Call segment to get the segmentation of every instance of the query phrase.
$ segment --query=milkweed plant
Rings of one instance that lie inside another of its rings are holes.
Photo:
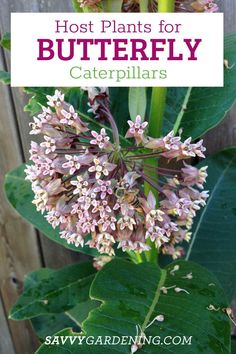
[[[58,270],[43,268],[30,273],[26,278],[24,290],[10,312],[11,320],[30,320],[41,342],[37,353],[146,353],[231,353],[231,331],[235,324],[231,303],[236,291],[235,271],[236,255],[235,227],[236,191],[234,187],[236,168],[236,148],[231,147],[210,156],[205,146],[204,134],[221,122],[236,100],[235,33],[226,34],[224,64],[225,76],[225,88],[119,88],[97,87],[65,88],[24,88],[31,98],[25,109],[31,116],[30,125],[31,144],[29,162],[6,174],[5,191],[10,202],[22,216],[53,241],[73,251],[87,254],[89,259]],[[220,2],[211,0],[144,1],[134,0],[115,1],[89,0],[73,0],[74,9],[79,12],[206,12],[211,13],[219,11]]]

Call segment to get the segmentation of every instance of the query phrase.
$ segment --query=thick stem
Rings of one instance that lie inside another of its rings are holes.
[[[158,11],[159,13],[163,13],[174,12],[175,4],[175,0],[158,0]]]
[[[152,90],[151,105],[150,110],[149,129],[149,133],[150,133],[152,137],[156,138],[160,136],[162,131],[163,121],[165,106],[167,90],[167,88],[163,87],[154,87]]]
[[[154,138],[159,138],[162,132],[164,113],[166,100],[167,88],[163,87],[156,87],[152,89],[151,105],[150,109],[149,122],[149,134]],[[175,0],[158,0],[158,12],[160,13],[173,12],[175,5]],[[156,249],[155,244],[148,240],[151,250],[145,254],[148,261],[153,262],[157,262],[157,253],[158,253]],[[158,191],[153,188],[147,181],[144,185],[144,189],[146,196],[151,189],[154,194],[158,203]],[[157,180],[158,176],[154,170],[152,171],[146,169],[144,174],[149,175],[153,180],[153,176]],[[150,157],[146,162],[153,167],[157,167],[157,160]]]
[[[159,88],[160,87],[154,87],[152,90],[151,105],[150,109],[149,122],[149,132],[150,136],[156,138],[160,137],[162,130],[164,114],[166,98],[167,88],[163,87]],[[155,196],[158,201],[158,193],[151,185],[146,182],[144,185],[145,194],[147,194],[151,190]],[[157,159],[155,158],[151,158],[146,161],[146,163],[154,167],[157,167]],[[156,179],[157,179],[157,175],[155,176],[155,172],[147,169],[145,169],[146,174],[150,175],[150,177],[154,177]]]
[[[148,8],[149,0],[140,0],[139,5],[140,3],[140,12],[144,12],[142,13],[148,12]]]

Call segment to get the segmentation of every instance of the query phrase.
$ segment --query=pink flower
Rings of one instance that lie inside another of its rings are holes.
[[[147,240],[149,237],[153,243],[154,241],[159,249],[161,247],[163,243],[165,243],[169,242],[169,238],[163,234],[166,232],[161,227],[157,226],[151,226],[147,229],[146,236]]]
[[[91,135],[95,138],[89,142],[93,145],[99,145],[97,146],[101,149],[107,148],[109,146],[109,142],[110,138],[108,137],[104,128],[102,128],[100,132],[100,134],[95,131],[91,131]]]
[[[112,186],[111,188],[111,183],[110,179],[109,181],[100,180],[100,178],[97,182],[98,184],[99,185],[95,187],[94,190],[95,193],[101,193],[100,195],[101,199],[105,199],[107,195],[112,195],[113,191]]]
[[[46,148],[45,151],[46,155],[47,154],[54,152],[56,149],[56,143],[55,139],[52,138],[47,136],[44,136],[45,142],[43,142],[39,145],[42,147]]]
[[[141,116],[138,115],[135,119],[135,121],[128,120],[129,129],[128,130],[125,137],[128,138],[134,138],[136,142],[138,145],[144,141],[145,140],[144,137],[145,129],[147,128],[148,124],[148,122],[142,122],[142,120]]]
[[[136,226],[136,223],[134,219],[128,216],[126,216],[122,217],[122,218],[118,220],[117,224],[119,228],[121,231],[125,229],[126,228],[127,228],[131,231],[133,231],[134,227],[135,224]]]
[[[106,158],[102,157],[101,159],[95,158],[94,158],[93,162],[93,166],[91,166],[88,170],[89,172],[94,173],[95,173],[95,177],[97,180],[100,179],[101,176],[108,176],[110,171],[114,170],[115,167],[116,169],[116,165],[111,163],[107,162]]]
[[[75,155],[65,155],[65,159],[68,161],[62,164],[62,168],[69,169],[69,174],[72,175],[78,170],[80,169],[81,165],[79,162],[79,157]]]

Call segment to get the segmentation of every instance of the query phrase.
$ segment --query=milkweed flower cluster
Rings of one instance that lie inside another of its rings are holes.
[[[148,123],[143,121],[139,115],[134,121],[128,121],[127,139],[132,139],[136,144],[121,146],[117,127],[109,109],[108,92],[104,88],[88,90],[90,108],[97,117],[106,118],[112,129],[107,125],[94,131],[79,115],[73,106],[65,102],[63,94],[57,90],[53,96],[48,96],[48,107],[43,107],[42,111],[31,124],[31,135],[42,135],[43,140],[40,144],[31,142],[30,159],[32,163],[26,167],[27,180],[31,182],[35,197],[33,202],[38,210],[43,213],[53,228],[59,227],[60,237],[70,244],[83,247],[85,244],[103,254],[110,256],[114,255],[115,246],[125,251],[143,252],[150,250],[149,239],[164,253],[176,258],[182,255],[181,241],[190,241],[192,223],[197,211],[205,204],[208,195],[203,186],[207,176],[206,167],[199,168],[189,165],[185,160],[197,156],[203,158],[205,149],[200,141],[194,144],[190,138],[184,141],[172,132],[163,137],[156,139],[147,136]],[[172,160],[183,160],[182,168],[175,170],[161,167],[161,160],[167,163]],[[153,192],[145,196],[143,188],[144,181],[160,194],[158,205]],[[157,159],[159,167],[147,164],[150,158]]]

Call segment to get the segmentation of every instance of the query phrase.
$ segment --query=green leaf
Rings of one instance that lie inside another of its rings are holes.
[[[82,322],[86,319],[90,311],[98,306],[99,302],[88,299],[85,301],[81,302],[74,307],[64,312],[64,309],[61,309],[61,313],[57,313],[53,314],[49,313],[45,315],[41,315],[30,319],[36,333],[38,337],[43,341],[47,335],[51,335],[65,328],[70,327],[75,331],[79,331],[81,327]],[[57,271],[47,268],[43,268],[28,274],[25,280],[24,287],[24,291],[25,291],[33,287],[38,287],[40,283],[41,285],[43,280],[46,281]]]
[[[9,50],[11,49],[11,37],[9,32],[6,32],[1,39],[0,43],[3,48]]]
[[[197,213],[192,232],[192,238],[187,253],[186,258],[197,262],[204,266],[214,273],[221,283],[230,301],[236,293],[236,237],[235,233],[236,227],[236,190],[235,186],[236,166],[236,148],[231,148],[220,152],[200,163],[199,167],[203,165],[208,165],[208,177],[205,189],[209,191],[210,196],[205,207]]]
[[[60,314],[42,315],[31,319],[32,327],[33,325],[34,330],[41,341],[44,341],[47,336],[50,336],[57,332],[69,327],[73,329],[73,331],[80,331],[80,327],[65,313],[58,313]]]
[[[187,88],[179,88],[173,87],[175,88],[168,88],[167,90],[166,105],[164,114],[163,135],[167,135],[174,127],[174,125],[179,114],[181,110],[187,92]]]
[[[51,88],[47,87],[46,88],[42,87],[26,87],[28,88],[24,88],[24,91],[32,96],[29,100],[28,104],[24,107],[24,112],[29,112],[30,116],[34,116],[42,110],[42,106],[46,106],[48,101],[46,97],[48,95],[53,95],[55,91],[55,88]]]
[[[28,103],[27,104],[26,106],[25,104],[24,110],[25,112],[29,112],[30,115],[33,116],[37,114],[42,108],[42,107],[38,102],[38,100],[34,97],[36,96],[34,96],[30,98]]]
[[[23,164],[17,168],[7,174],[5,178],[5,189],[6,195],[8,199],[11,204],[17,211],[20,215],[33,225],[46,236],[53,241],[67,248],[75,251],[80,252],[94,256],[98,256],[98,252],[94,249],[89,248],[88,246],[80,247],[76,247],[72,244],[68,244],[65,240],[60,238],[58,228],[54,229],[52,227],[41,213],[37,211],[35,207],[32,203],[34,197],[33,193],[31,189],[31,184],[25,180],[25,172],[24,174],[25,165]]]
[[[0,70],[0,82],[6,85],[9,85],[11,81],[10,73],[8,72],[7,72]]]
[[[68,343],[63,344],[59,343],[57,338],[62,337],[67,338],[76,336],[80,336],[80,334],[78,333],[72,332],[74,331],[70,328],[66,328],[54,334],[54,336],[47,336],[50,341],[53,341],[54,338],[56,338],[55,343],[55,345],[42,344],[35,353],[36,354],[83,354],[82,347],[82,346],[75,345],[73,349],[72,346]],[[78,353],[78,349],[79,347],[79,351]]]
[[[96,271],[90,262],[82,263],[71,265],[56,271],[41,269],[35,272],[31,273],[26,281],[27,285],[22,295],[18,299],[16,303],[11,310],[10,314],[10,318],[16,320],[20,320],[32,318],[44,314],[57,314],[71,309],[81,302],[86,302],[89,298],[89,290]]]
[[[88,108],[88,102],[87,95],[84,90],[81,90],[80,87],[75,87],[71,88],[64,88],[63,91],[65,94],[65,101],[70,103],[76,110],[79,110],[84,113],[87,113]]]
[[[146,88],[144,87],[130,87],[129,90],[129,96],[128,100],[129,104],[129,111],[131,119],[134,121],[137,116],[140,115],[144,121],[145,118],[145,116],[147,104]]]
[[[41,341],[44,341],[46,337],[51,335],[64,329],[69,327],[73,329],[74,332],[77,332],[81,330],[81,325],[83,321],[87,318],[90,311],[95,308],[99,306],[100,303],[98,301],[94,301],[89,299],[88,301],[82,302],[78,304],[73,308],[67,311],[62,313],[54,314],[41,315],[37,317],[31,318],[31,322],[37,335]]]
[[[177,335],[193,336],[194,340],[191,347],[191,353],[198,353],[200,348],[207,348],[207,353],[228,352],[230,344],[230,327],[227,315],[220,313],[211,313],[207,308],[211,303],[222,307],[226,306],[224,294],[214,276],[198,265],[191,262],[179,261],[167,266],[165,270],[161,270],[158,266],[151,264],[134,265],[122,260],[115,260],[105,266],[95,279],[91,287],[90,296],[95,299],[103,301],[99,309],[93,311],[83,325],[86,334],[101,335],[105,328],[106,334],[118,334],[134,335],[134,328],[138,323],[147,336],[159,333],[164,336]],[[159,353],[166,353],[172,350],[176,353],[182,353],[182,347],[170,346]],[[160,289],[164,287],[168,288],[174,285],[187,291],[176,292],[171,288],[165,295]],[[160,314],[164,316],[164,320],[161,324],[156,321],[149,328],[145,329],[156,316]],[[156,353],[156,347],[150,346],[143,349],[149,353]],[[176,265],[180,267],[172,276],[171,272]],[[193,279],[183,279],[186,275],[192,273]],[[201,329],[194,325],[199,322],[201,317]],[[102,286],[106,280],[106,287]]]
[[[110,108],[113,116],[114,116],[117,125],[119,130],[120,135],[123,136],[125,135],[128,129],[128,128],[127,120],[131,119],[130,118],[128,104],[128,95],[129,89],[126,87],[121,87],[123,88],[117,87],[111,87],[113,88],[109,88],[109,94],[111,106]]]
[[[187,103],[187,107],[181,121],[180,126],[183,130],[183,137],[186,138],[190,136],[194,139],[198,138],[211,129],[219,124],[225,117],[227,113],[232,107],[236,100],[236,65],[234,65],[236,60],[236,32],[225,35],[225,50],[224,57],[228,62],[230,67],[229,69],[225,68],[224,83],[224,88],[210,87],[199,88],[197,87],[192,89],[190,97]],[[165,134],[172,129],[179,113],[185,97],[184,90],[183,88],[168,88],[167,103],[164,124],[164,132]],[[177,105],[173,101],[175,95],[177,98]],[[167,104],[169,100],[171,104]]]
[[[187,340],[191,337],[191,345],[161,345],[147,344],[139,349],[138,353],[158,353],[162,354],[173,353],[177,354],[187,353],[196,354],[203,353],[212,354],[219,353],[230,354],[230,325],[228,317],[222,310],[216,311],[209,311],[209,304],[219,308],[225,308],[227,304],[222,290],[214,276],[204,268],[192,262],[179,261],[161,270],[157,265],[149,263],[135,264],[120,259],[116,259],[106,265],[97,275],[91,287],[90,296],[102,302],[101,306],[90,312],[89,316],[83,324],[83,329],[87,337],[92,335],[96,338],[108,336],[130,336],[135,337],[137,324],[141,327],[147,338],[159,336],[161,342],[167,337],[185,336]],[[37,353],[63,354],[68,352],[72,354],[83,353],[109,354],[118,353],[131,353],[131,345],[113,345],[80,346],[78,351],[78,341],[72,346],[68,342],[63,346],[42,345]],[[78,335],[68,329],[56,335],[63,336]],[[160,315],[164,316],[164,321],[153,320]],[[173,287],[164,294],[163,287]],[[192,279],[185,279],[186,275],[192,273]],[[176,292],[175,287],[185,290]],[[174,267],[180,266],[173,274]]]

